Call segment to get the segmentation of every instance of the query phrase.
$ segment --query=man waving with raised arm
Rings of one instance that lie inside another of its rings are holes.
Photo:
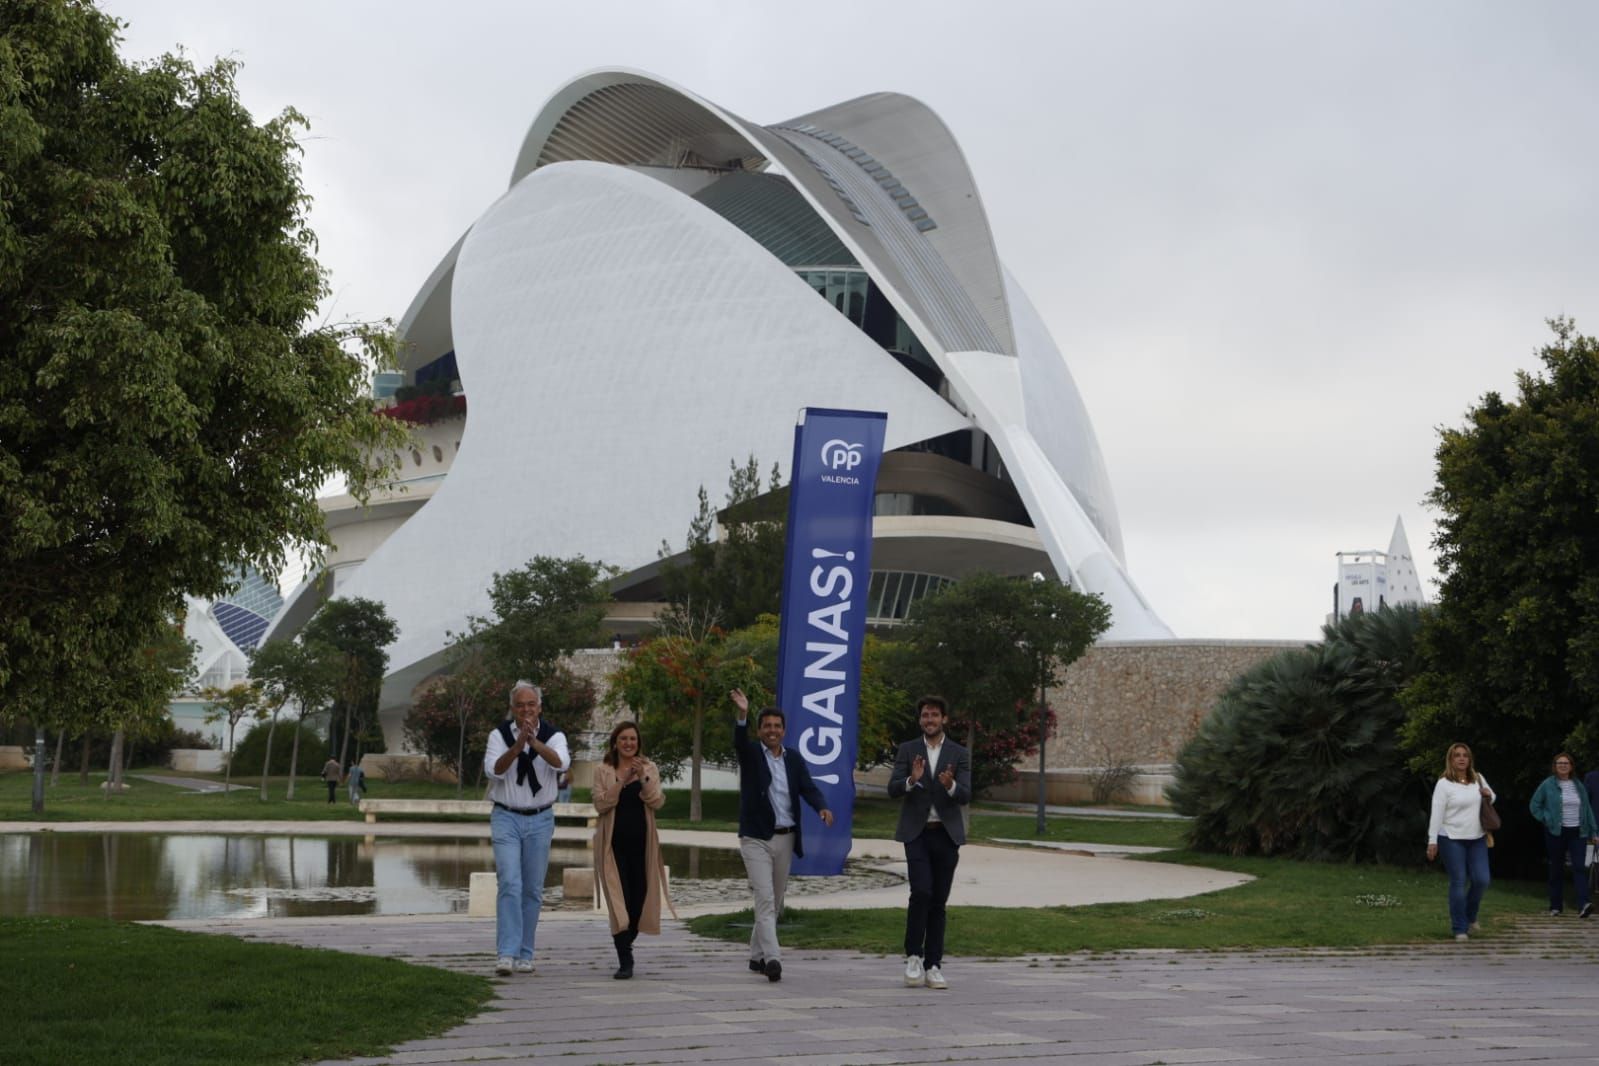
[[[740,802],[739,829],[740,849],[754,896],[755,919],[750,944],[750,970],[763,974],[772,982],[780,981],[782,969],[776,929],[792,857],[803,854],[799,806],[801,797],[817,811],[825,827],[833,825],[833,817],[799,753],[782,745],[787,722],[782,711],[775,707],[762,708],[755,723],[758,740],[749,739],[749,700],[739,688],[729,694],[737,710],[733,738],[740,765]]]

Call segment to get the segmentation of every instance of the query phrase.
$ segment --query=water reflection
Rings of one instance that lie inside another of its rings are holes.
[[[98,916],[126,920],[440,913],[465,912],[470,874],[494,869],[490,843],[482,839],[342,838],[198,835],[37,833],[0,835],[0,915]],[[665,846],[662,857],[681,877],[738,878],[744,874],[737,851]],[[589,850],[582,845],[555,845],[546,886],[560,886],[564,867],[590,865]]]

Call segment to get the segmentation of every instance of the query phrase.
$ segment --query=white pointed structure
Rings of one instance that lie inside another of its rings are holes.
[[[1387,577],[1387,602],[1391,605],[1424,605],[1427,601],[1422,583],[1419,577],[1402,522],[1402,517],[1397,517],[1386,555]]]
[[[368,512],[329,515],[339,543],[330,562],[336,579],[297,594],[277,632],[295,629],[329,591],[381,600],[400,626],[384,701],[398,700],[438,662],[447,635],[485,611],[489,579],[538,555],[583,554],[629,570],[617,596],[647,599],[660,544],[680,541],[698,489],[725,484],[730,458],[788,467],[795,414],[806,405],[887,411],[887,450],[879,482],[869,620],[901,620],[917,596],[979,567],[1024,575],[1041,569],[1106,598],[1112,608],[1112,639],[1170,637],[1127,574],[1111,485],[1087,413],[1064,358],[998,254],[974,180],[948,128],[922,103],[900,94],[878,93],[763,127],[652,75],[619,69],[581,75],[557,92],[534,119],[513,169],[510,188],[443,257],[401,321],[407,381],[457,381],[470,403],[466,423],[429,428],[406,470],[413,493],[381,500]]]

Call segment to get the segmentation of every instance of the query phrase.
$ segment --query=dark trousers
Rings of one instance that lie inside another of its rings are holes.
[[[1548,864],[1548,894],[1550,910],[1563,910],[1563,890],[1566,864],[1569,859],[1579,909],[1589,903],[1587,870],[1584,861],[1586,857],[1586,840],[1581,834],[1580,827],[1563,827],[1560,835],[1554,835],[1545,830],[1546,857]]]
[[[328,792],[327,802],[332,804],[335,800],[338,784],[338,780],[331,780],[325,782],[327,786]]]
[[[624,908],[628,918],[627,930],[636,936],[648,887],[644,842],[642,838],[629,841],[618,837],[613,839],[612,855],[615,863],[623,895]]]
[[[959,857],[959,848],[941,825],[929,825],[915,839],[904,843],[910,892],[906,924],[905,955],[921,956],[925,967],[941,966],[946,926],[946,907]]]

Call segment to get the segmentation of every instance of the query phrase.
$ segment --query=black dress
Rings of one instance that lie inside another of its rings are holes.
[[[647,825],[642,797],[642,781],[633,781],[622,789],[615,809],[611,840],[611,848],[623,894],[629,932],[636,934],[647,891],[646,850]]]

